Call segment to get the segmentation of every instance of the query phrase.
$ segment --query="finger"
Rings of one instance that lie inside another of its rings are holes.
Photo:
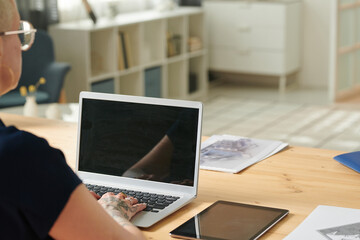
[[[137,213],[145,209],[147,205],[144,203],[139,203],[132,206],[135,208],[136,213]]]
[[[101,196],[92,191],[89,192],[97,199],[97,200],[101,198]]]
[[[138,203],[138,199],[137,198],[133,198],[132,201],[132,203],[133,205]]]
[[[127,197],[126,196],[125,201],[131,205],[135,204],[134,203],[134,198],[132,197]]]
[[[124,199],[128,196],[124,193],[120,192],[120,193],[116,195],[119,196],[120,199]]]
[[[106,193],[101,197],[107,197],[116,195],[112,192],[108,192]]]

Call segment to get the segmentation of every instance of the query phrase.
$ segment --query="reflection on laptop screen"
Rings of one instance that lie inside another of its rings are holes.
[[[149,104],[133,103],[104,100],[83,99],[82,108],[80,139],[79,166],[80,171],[135,178],[193,186],[194,182],[198,120],[199,109]]]

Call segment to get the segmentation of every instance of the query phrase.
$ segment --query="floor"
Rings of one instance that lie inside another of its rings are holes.
[[[212,82],[207,97],[203,100],[204,106],[203,135],[208,136],[216,134],[227,134],[255,138],[280,140],[293,145],[339,150],[346,152],[360,150],[360,97],[337,104],[329,103],[326,90],[312,89],[291,89],[280,95],[276,87],[252,87],[226,82]],[[73,106],[69,104],[61,105],[56,109],[62,112],[63,120],[70,121],[77,121],[77,105]],[[39,105],[39,115],[45,118],[49,109],[49,105]],[[22,107],[16,108],[1,109],[1,111],[18,114],[22,114]]]
[[[204,116],[203,135],[210,136],[216,134],[227,134],[255,138],[280,140],[288,143],[291,145],[296,145],[346,151],[353,151],[360,150],[360,102],[356,101],[337,104],[329,103],[326,90],[310,89],[297,89],[289,90],[281,96],[276,88],[247,87],[231,83],[216,83],[211,85],[207,99],[204,102]]]

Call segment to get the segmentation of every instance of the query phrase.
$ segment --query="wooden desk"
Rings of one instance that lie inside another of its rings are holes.
[[[171,239],[167,233],[217,200],[224,200],[289,209],[290,214],[260,239],[282,239],[299,225],[315,207],[320,204],[354,208],[360,208],[360,175],[332,159],[336,155],[342,153],[337,151],[307,148],[303,147],[291,147],[286,150],[248,168],[238,174],[231,174],[201,170],[200,174],[198,198],[180,210],[148,229],[144,229],[144,234],[150,239],[158,240],[165,239]],[[77,124],[58,121],[23,117],[0,113],[0,118],[8,125],[14,125],[21,129],[29,131],[47,139],[52,146],[62,149],[71,167],[75,165]]]

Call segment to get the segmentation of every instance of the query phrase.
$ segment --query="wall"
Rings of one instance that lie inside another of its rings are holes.
[[[333,0],[303,0],[303,45],[302,68],[300,75],[300,82],[301,86],[310,87],[328,88],[329,82],[328,83],[329,75],[329,66],[330,34],[330,19],[331,7]]]

